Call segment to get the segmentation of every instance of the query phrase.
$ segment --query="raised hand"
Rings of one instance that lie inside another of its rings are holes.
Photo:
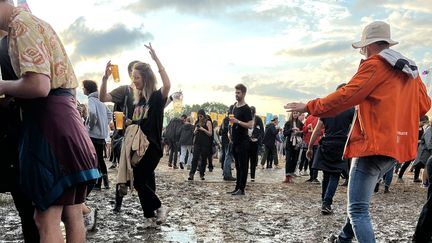
[[[285,109],[289,112],[295,111],[302,112],[300,113],[306,112],[306,104],[302,103],[298,103],[294,102],[293,103],[289,103],[284,106]]]
[[[111,59],[106,65],[105,74],[103,75],[107,78],[108,78],[112,75],[111,66]]]
[[[149,52],[152,58],[152,59],[156,61],[157,60],[157,56],[155,51],[152,46],[150,42],[148,45],[144,45],[148,50],[149,48]]]

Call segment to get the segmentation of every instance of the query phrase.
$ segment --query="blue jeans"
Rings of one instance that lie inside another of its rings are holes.
[[[355,235],[359,243],[375,243],[375,237],[369,212],[369,206],[375,186],[379,179],[394,166],[394,159],[386,156],[369,156],[367,157],[354,158],[351,165],[347,195],[348,193],[348,199],[347,210],[348,216],[340,234],[338,238],[340,242],[351,242]]]
[[[395,165],[396,167],[396,162],[394,162],[394,164],[390,170],[384,175],[384,183],[386,187],[390,187],[393,177],[394,171]]]
[[[340,175],[340,173],[335,173],[323,171],[324,177],[323,175],[322,188],[322,201],[323,205],[330,206],[332,205],[334,196],[338,186]]]
[[[232,145],[233,144],[230,144],[226,146],[225,153],[225,159],[223,165],[223,174],[224,178],[227,178],[232,177],[231,164],[233,160]]]

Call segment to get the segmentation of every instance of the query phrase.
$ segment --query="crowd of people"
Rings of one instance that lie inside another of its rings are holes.
[[[333,214],[333,199],[341,177],[345,179],[343,185],[348,186],[347,219],[339,235],[332,235],[327,239],[331,242],[351,242],[354,237],[360,242],[376,242],[369,212],[369,205],[373,191],[377,191],[380,179],[384,179],[385,192],[388,192],[394,172],[398,173],[398,182],[402,182],[405,171],[412,165],[415,181],[428,189],[428,199],[421,213],[413,238],[413,242],[427,242],[431,240],[432,173],[432,137],[429,118],[425,115],[432,105],[414,62],[390,48],[397,43],[390,38],[390,26],[378,20],[365,27],[361,41],[353,44],[365,57],[355,75],[348,83],[339,85],[335,91],[326,97],[304,103],[289,103],[284,107],[291,113],[288,121],[280,128],[277,115],[266,125],[256,113],[256,108],[246,103],[247,86],[240,84],[233,87],[235,102],[228,109],[222,124],[218,124],[203,110],[199,110],[197,122],[186,114],[171,120],[167,127],[163,128],[164,109],[174,99],[170,92],[171,82],[165,69],[151,44],[145,45],[157,67],[162,86],[158,86],[157,77],[148,63],[133,60],[127,68],[132,82],[107,92],[107,82],[114,72],[112,62],[107,62],[99,87],[94,80],[82,80],[83,93],[89,97],[87,105],[76,104],[75,93],[79,84],[63,45],[50,25],[24,9],[15,7],[10,1],[2,0],[0,4],[0,26],[2,38],[0,45],[0,64],[1,68],[0,95],[5,95],[0,104],[2,115],[10,118],[1,120],[2,175],[1,192],[11,192],[21,220],[25,242],[64,242],[60,221],[65,225],[67,242],[85,242],[86,232],[96,228],[97,209],[88,207],[85,202],[88,195],[115,184],[115,199],[114,214],[122,211],[123,198],[132,187],[137,191],[143,214],[144,227],[154,227],[165,223],[170,210],[156,194],[155,171],[164,153],[164,145],[168,146],[168,167],[188,171],[188,181],[193,181],[198,170],[200,180],[205,181],[206,172],[212,173],[215,167],[213,158],[218,157],[223,181],[235,181],[235,188],[227,193],[235,197],[245,195],[249,174],[251,183],[256,180],[256,169],[277,169],[285,163],[285,177],[280,181],[290,184],[307,174],[309,178],[305,182],[321,184],[321,211],[323,215]],[[118,174],[115,182],[109,179],[105,157],[109,157]],[[108,109],[105,102],[115,103],[113,110]],[[322,170],[322,182],[317,178]]]

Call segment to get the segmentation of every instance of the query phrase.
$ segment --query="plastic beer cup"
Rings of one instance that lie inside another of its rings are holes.
[[[229,114],[229,120],[230,118],[229,125],[232,126],[233,126],[233,121],[232,123],[231,119],[234,118],[234,114]]]
[[[122,130],[124,127],[124,116],[123,112],[116,112],[118,111],[114,112],[115,121],[116,125],[116,129],[118,130]]]
[[[111,64],[111,69],[113,78],[115,82],[120,82],[119,72],[118,65],[116,64]]]

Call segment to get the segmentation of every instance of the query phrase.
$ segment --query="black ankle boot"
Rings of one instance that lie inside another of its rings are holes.
[[[104,186],[106,189],[110,189],[108,175],[103,175],[102,178]]]
[[[115,205],[113,210],[115,213],[119,213],[121,210],[122,203],[124,195],[121,193],[119,189],[120,185],[118,183],[116,186],[115,201]]]

